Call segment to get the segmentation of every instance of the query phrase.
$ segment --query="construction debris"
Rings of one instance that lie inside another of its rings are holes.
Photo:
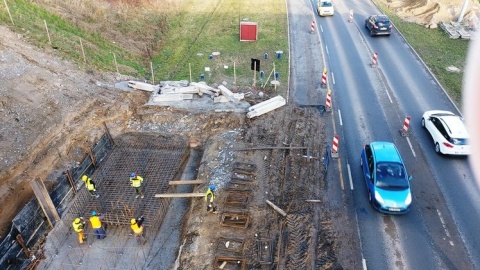
[[[286,104],[286,100],[281,96],[277,96],[270,99],[257,104],[248,108],[247,118],[251,118],[255,117],[266,113],[283,106]]]
[[[442,22],[441,21],[440,26],[447,34],[450,38],[455,39],[461,38],[462,39],[470,39],[471,35],[469,31],[461,24],[456,22],[444,23],[446,22]]]
[[[285,217],[288,214],[280,208],[278,207],[274,204],[268,200],[266,200],[266,203],[269,205],[275,210],[283,216]]]
[[[148,91],[150,92],[154,92],[158,91],[160,87],[157,85],[153,85],[148,83],[135,81],[128,81],[128,87],[138,90]]]

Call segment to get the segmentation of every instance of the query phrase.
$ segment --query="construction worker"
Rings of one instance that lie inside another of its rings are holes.
[[[83,231],[85,226],[85,222],[82,216],[78,218],[76,218],[72,223],[73,228],[76,233],[77,231],[78,236],[78,240],[80,244],[82,244],[86,238],[85,237]]]
[[[144,217],[142,215],[140,218],[136,219],[131,219],[131,228],[133,231],[135,236],[137,237],[142,236],[144,227],[143,226]]]
[[[207,212],[213,211],[213,213],[217,213],[217,207],[213,204],[215,196],[214,191],[215,193],[216,188],[214,187],[216,186],[210,185],[205,194],[204,200],[207,202]]]
[[[106,233],[102,226],[102,221],[104,218],[104,216],[100,214],[99,214],[95,211],[93,211],[89,220],[90,220],[91,226],[94,231],[95,235],[97,239],[103,239],[106,237]]]
[[[142,199],[143,198],[144,198],[143,192],[141,186],[143,182],[143,178],[135,173],[131,173],[130,178],[130,182],[132,187],[134,187],[136,195],[135,199],[136,197],[137,199],[140,195]]]
[[[91,195],[97,198],[100,196],[96,193],[96,185],[94,181],[89,177],[87,175],[83,175],[82,178],[82,180],[85,184],[87,189],[90,194]]]

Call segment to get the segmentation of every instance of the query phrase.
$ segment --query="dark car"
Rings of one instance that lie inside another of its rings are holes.
[[[393,25],[392,24],[388,16],[384,15],[370,15],[365,21],[365,28],[367,28],[370,32],[370,36],[381,35],[385,35],[389,36],[391,34]]]

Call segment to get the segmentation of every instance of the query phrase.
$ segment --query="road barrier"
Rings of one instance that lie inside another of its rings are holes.
[[[410,116],[406,116],[405,120],[404,121],[403,127],[400,131],[401,135],[403,136],[407,136],[409,135],[408,131],[411,117]]]
[[[315,21],[312,21],[310,28],[310,32],[313,33],[315,29]]]
[[[353,10],[350,10],[349,18],[348,22],[352,23],[353,21]]]
[[[372,57],[371,67],[377,67],[378,54],[379,53],[375,52]]]
[[[328,89],[326,97],[326,100],[325,111],[330,111],[331,109],[331,91],[332,90]]]
[[[322,76],[321,84],[322,88],[325,88],[326,87],[327,77],[327,70],[328,69],[324,68]]]
[[[332,148],[331,150],[331,154],[332,158],[338,158],[339,155],[338,154],[339,135],[334,135],[333,140]]]

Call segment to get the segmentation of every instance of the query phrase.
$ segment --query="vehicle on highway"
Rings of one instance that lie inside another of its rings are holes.
[[[394,143],[388,142],[378,141],[365,145],[362,151],[360,162],[367,188],[369,201],[374,208],[382,213],[391,214],[403,214],[409,212],[412,199],[410,184],[412,177],[408,175],[405,166],[397,148]]]
[[[439,110],[431,110],[424,113],[422,117],[421,124],[430,134],[434,142],[435,150],[438,154],[459,155],[469,155],[471,152],[471,147],[469,144],[469,140],[470,136],[463,118],[449,111]]]
[[[332,16],[334,15],[334,11],[333,2],[332,4],[331,0],[319,0],[317,6],[317,11],[319,16]]]
[[[365,28],[367,28],[370,32],[370,36],[382,35],[386,35],[388,36],[391,34],[393,25],[392,24],[388,16],[384,15],[370,15],[365,21]]]

